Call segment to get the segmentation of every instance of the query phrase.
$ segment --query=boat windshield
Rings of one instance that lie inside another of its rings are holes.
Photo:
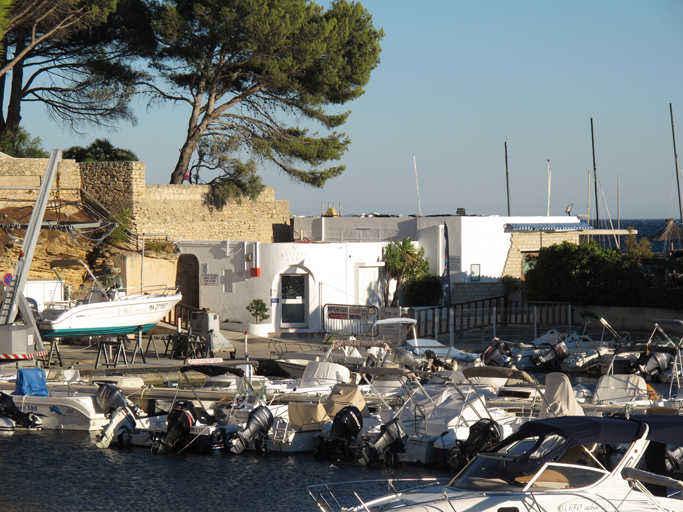
[[[533,461],[547,452],[558,439],[548,439],[540,446],[532,440],[525,440],[511,447],[505,452],[481,453],[457,476],[447,486],[452,489],[482,492],[515,491],[528,490],[532,491],[583,488],[594,484],[609,474],[589,452],[590,447],[577,446],[568,450],[558,457],[557,461],[541,464]],[[518,462],[519,455],[529,450],[533,452],[528,464]]]

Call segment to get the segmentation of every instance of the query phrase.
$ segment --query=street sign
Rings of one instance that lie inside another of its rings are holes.
[[[6,273],[3,278],[3,283],[7,286],[9,286],[11,284],[12,280],[13,277],[11,273]]]

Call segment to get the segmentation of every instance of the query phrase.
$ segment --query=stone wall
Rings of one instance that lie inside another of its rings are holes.
[[[521,278],[522,274],[522,252],[534,252],[544,247],[549,247],[566,241],[577,244],[579,243],[579,233],[559,232],[548,233],[546,232],[530,232],[528,233],[512,233],[511,238],[511,242],[503,272],[503,276],[508,275],[517,278]]]
[[[504,293],[504,286],[502,282],[476,283],[466,282],[468,283],[451,283],[451,303],[453,304],[502,296]]]
[[[275,189],[268,187],[254,202],[246,198],[240,202],[231,201],[220,210],[206,204],[205,197],[209,190],[209,186],[195,185],[147,185],[145,199],[136,205],[134,222],[139,233],[167,233],[170,240],[245,240],[269,243],[274,241],[273,236],[274,226],[288,224],[290,219],[289,202],[285,200],[275,200]]]
[[[82,180],[82,188],[109,210],[113,215],[119,215],[126,210],[130,210],[130,216],[135,217],[141,208],[141,204],[145,198],[145,164],[141,162],[93,162],[80,164]]]
[[[17,159],[9,157],[0,158],[0,187],[40,187],[49,159]],[[58,166],[54,186],[71,190],[60,190],[59,198],[66,201],[73,201],[78,199],[79,195],[77,191],[81,186],[81,179],[79,165],[73,160],[62,160]],[[32,190],[1,190],[0,197],[0,208],[13,208],[35,203],[38,193],[38,189]],[[57,199],[57,192],[52,192],[50,200]]]

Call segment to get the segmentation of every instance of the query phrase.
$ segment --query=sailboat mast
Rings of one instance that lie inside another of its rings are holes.
[[[593,118],[591,118],[591,129],[592,149],[594,172],[594,180],[596,203],[595,207],[596,217],[596,228],[598,229],[600,228],[599,215],[599,203],[598,188],[597,171],[595,157],[594,131],[593,122]]]
[[[551,189],[551,176],[550,161],[548,158],[547,162],[548,168],[548,183],[547,204],[547,211],[546,216],[550,216],[550,211]]]
[[[421,205],[419,187],[418,176],[416,164],[416,160],[415,155],[413,155],[416,184],[417,193],[418,207],[418,217],[422,217]]]
[[[507,141],[505,141],[505,157],[506,175],[507,197],[507,203],[508,217],[511,216],[510,197],[509,177],[508,162]]]
[[[681,198],[680,181],[679,174],[680,174],[677,155],[676,146],[675,132],[674,127],[674,121],[673,117],[672,104],[670,103],[671,124],[672,130],[673,144],[675,163],[675,169],[677,181],[677,189],[678,193],[679,209],[681,225],[683,226],[683,208],[681,205]]]

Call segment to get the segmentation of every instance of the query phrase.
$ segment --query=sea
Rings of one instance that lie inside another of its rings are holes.
[[[433,466],[399,465],[389,470],[381,465],[364,467],[354,463],[319,461],[310,454],[284,455],[273,453],[263,456],[246,453],[234,455],[224,453],[206,454],[183,453],[158,455],[140,447],[101,450],[95,447],[95,432],[43,430],[39,431],[18,430],[12,435],[0,435],[0,473],[6,489],[0,501],[0,511],[26,512],[40,511],[109,512],[204,511],[215,510],[236,511],[321,512],[306,490],[308,485],[365,480],[434,477],[447,480],[453,476],[448,469]],[[597,378],[575,374],[569,379],[594,391]],[[668,395],[668,385],[654,385],[661,395]],[[545,381],[545,374],[534,374],[541,384]]]
[[[645,238],[651,241],[651,248],[654,253],[667,253],[671,250],[670,242],[664,241],[655,241],[651,239],[654,236],[667,225],[666,219],[621,219],[618,221],[613,219],[611,227],[617,229],[618,224],[621,229],[625,229],[632,228],[637,231],[636,237],[638,241]],[[613,248],[617,247],[614,237],[602,236],[599,237],[601,245]],[[683,249],[683,240],[678,239],[673,241],[674,249]],[[610,229],[609,221],[601,220],[601,229]],[[620,245],[622,249],[625,236],[621,236]],[[680,219],[676,219],[675,222],[680,227]],[[595,226],[595,221],[592,220],[591,225]]]

